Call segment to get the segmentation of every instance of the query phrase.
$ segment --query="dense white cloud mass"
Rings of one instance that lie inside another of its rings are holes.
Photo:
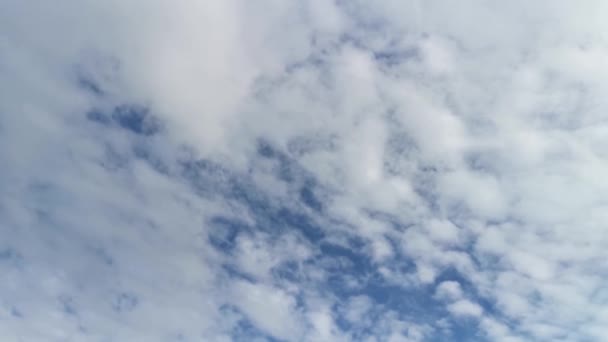
[[[602,341],[608,334],[608,32],[605,1],[386,1],[275,0],[175,1],[66,0],[58,2],[0,0],[0,341]]]

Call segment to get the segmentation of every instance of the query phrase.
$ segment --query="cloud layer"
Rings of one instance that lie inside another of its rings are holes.
[[[13,341],[596,341],[608,335],[607,153],[608,32],[603,17],[605,2],[528,1],[494,2],[469,0],[450,5],[439,1],[217,1],[64,1],[52,4],[7,0],[0,3],[0,288],[0,340]]]

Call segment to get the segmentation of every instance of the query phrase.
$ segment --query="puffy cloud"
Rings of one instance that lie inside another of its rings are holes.
[[[444,281],[437,286],[436,293],[435,295],[440,298],[449,299],[453,300],[454,299],[458,299],[462,297],[463,293],[461,287],[459,283],[455,281]]]
[[[478,317],[482,315],[483,309],[477,304],[467,300],[458,300],[448,306],[448,311],[456,316],[467,316]]]
[[[296,301],[292,296],[280,289],[275,288],[259,284],[254,284],[244,281],[236,281],[232,286],[233,297],[232,295],[233,304],[239,308],[258,328],[277,338],[288,340],[296,340],[302,332],[302,326],[296,306]]]

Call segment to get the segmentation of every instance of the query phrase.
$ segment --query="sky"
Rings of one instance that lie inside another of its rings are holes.
[[[210,341],[301,342],[350,341],[377,342],[454,341],[603,341],[608,334],[608,33],[606,1],[377,0],[259,0],[104,0],[0,0],[0,341]]]

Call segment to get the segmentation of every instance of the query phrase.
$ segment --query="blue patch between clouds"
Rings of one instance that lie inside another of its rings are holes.
[[[276,278],[293,282],[297,282],[301,280],[300,277],[302,269],[300,264],[296,262],[292,261],[288,261],[283,263],[279,265],[271,271]]]
[[[240,270],[232,265],[230,265],[224,264],[226,265],[222,265],[223,270],[225,271],[227,276],[232,280],[239,279],[254,283],[256,282],[256,279],[249,274]]]
[[[347,259],[349,262],[348,268],[352,268],[350,271],[352,275],[360,275],[371,272],[373,268],[368,256],[362,253],[354,252],[358,249],[356,246],[346,247],[329,243],[321,243],[320,249],[323,255],[335,258],[339,257]],[[343,269],[345,265],[341,265],[338,267]]]
[[[160,128],[159,122],[150,115],[147,108],[136,105],[122,105],[115,108],[112,114],[112,119],[120,125],[123,128],[137,134],[149,136],[159,132]]]
[[[409,59],[419,58],[419,53],[414,49],[409,50],[395,51],[382,51],[374,52],[373,56],[375,60],[382,64],[390,67],[391,66],[398,65],[404,62]]]
[[[259,230],[267,232],[277,237],[286,232],[298,232],[312,242],[318,241],[324,237],[323,230],[310,215],[302,211],[302,207],[289,207],[272,201],[267,193],[256,185],[249,175],[235,173],[214,162],[207,160],[182,162],[182,174],[195,188],[200,195],[213,198],[222,197],[226,200],[235,202],[246,208],[255,222],[252,227],[229,217],[216,216],[209,221],[210,227],[215,227],[211,236],[212,244],[221,249],[229,249],[233,247],[235,236],[242,230]],[[259,147],[259,154],[265,158],[279,158],[280,164],[286,166],[281,169],[290,171],[280,172],[279,177],[294,182],[299,179],[302,172],[282,154],[267,144],[261,143]],[[302,203],[307,206],[320,211],[321,205],[310,188],[303,187],[302,193]],[[227,232],[224,234],[216,234],[223,229]],[[313,182],[307,181],[308,186],[312,186]]]
[[[101,87],[92,79],[83,75],[78,76],[77,85],[86,91],[96,96],[103,96],[105,93]]]
[[[114,125],[138,135],[147,136],[151,136],[160,132],[162,127],[160,121],[155,117],[151,115],[149,109],[143,106],[130,104],[125,104],[114,107],[110,113],[106,113],[98,110],[92,110],[87,113],[87,118],[90,120],[107,126]]]
[[[249,231],[252,229],[244,223],[237,220],[225,217],[217,216],[208,221],[210,229],[209,234],[209,240],[211,244],[219,250],[226,252],[231,252],[236,246],[236,238],[238,234],[244,231]]]
[[[12,317],[19,318],[23,318],[23,313],[15,307],[12,307],[10,311]]]
[[[11,260],[22,259],[21,255],[13,249],[11,248],[6,248],[8,249],[0,250],[0,261],[6,261]]]
[[[305,205],[314,210],[318,212],[322,211],[323,207],[321,202],[314,193],[313,186],[309,181],[306,185],[301,188],[299,195],[300,195],[300,199]]]
[[[230,170],[218,163],[208,160],[182,162],[182,175],[203,197],[220,198],[230,203],[238,203],[238,208],[245,208],[253,222],[244,222],[235,217],[225,216],[215,216],[207,222],[209,229],[208,239],[215,248],[227,254],[233,253],[238,234],[251,234],[257,231],[264,231],[277,240],[284,234],[298,233],[313,245],[318,247],[318,255],[300,264],[294,262],[281,264],[271,271],[276,281],[300,282],[308,267],[326,271],[328,276],[314,285],[321,291],[347,304],[351,296],[366,295],[384,310],[394,311],[398,317],[423,324],[445,317],[445,304],[437,301],[433,296],[435,285],[411,287],[396,285],[388,282],[378,271],[366,252],[364,242],[355,238],[347,238],[346,245],[339,245],[325,241],[326,233],[317,223],[320,217],[329,224],[345,224],[333,220],[323,212],[323,203],[316,194],[325,190],[298,162],[267,142],[261,141],[258,145],[257,158],[274,161],[274,167],[272,171],[277,178],[287,183],[293,197],[290,202],[278,201],[264,189],[259,187],[248,173],[242,174]],[[452,330],[439,332],[429,340],[457,339],[463,336],[476,336],[474,321],[465,319],[452,321]],[[438,171],[432,167],[420,169],[420,179],[424,184],[416,190],[428,201],[437,205],[433,185],[433,173]],[[406,230],[411,223],[403,223],[398,218],[384,212],[366,211],[370,217],[391,224],[396,231]],[[401,254],[394,260],[400,264],[393,269],[401,273],[412,273],[415,268],[411,260]],[[456,280],[463,284],[468,293],[472,292],[460,275],[453,270],[446,270],[437,280]],[[255,281],[250,277],[229,266],[224,266],[227,277]],[[241,332],[247,331],[248,336],[256,335],[248,321],[242,321]],[[486,310],[491,311],[491,304],[474,297]],[[347,322],[337,317],[337,323],[348,331]],[[255,171],[256,163],[252,163],[250,169]]]
[[[126,293],[124,292],[117,295],[114,299],[112,305],[113,310],[117,312],[129,312],[135,309],[139,303],[139,298],[135,295],[131,293]]]
[[[114,265],[115,263],[114,259],[107,251],[107,250],[99,246],[92,246],[86,249],[93,255],[106,266],[110,267]]]
[[[60,303],[62,308],[62,311],[66,314],[72,316],[76,316],[77,314],[76,306],[72,297],[68,295],[61,295],[57,298]]]

